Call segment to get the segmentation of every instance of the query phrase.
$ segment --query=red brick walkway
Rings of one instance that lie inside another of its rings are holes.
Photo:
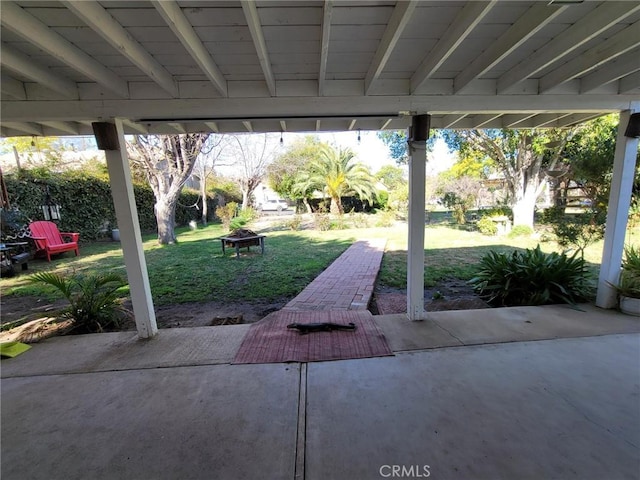
[[[291,311],[320,310],[366,310],[370,301],[386,243],[386,239],[370,239],[356,242],[352,245],[322,273],[317,277],[296,297],[285,306],[283,310]]]

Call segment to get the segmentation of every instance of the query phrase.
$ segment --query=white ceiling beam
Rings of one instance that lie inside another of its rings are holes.
[[[561,59],[582,45],[595,38],[613,25],[619,22],[628,16],[640,11],[640,4],[627,2],[610,2],[603,3],[518,64],[499,78],[497,86],[498,93],[502,93],[514,85],[532,76],[536,73]]]
[[[0,91],[4,94],[8,95],[16,100],[26,100],[26,93],[24,83],[12,77],[3,74],[0,78]],[[0,64],[4,55],[0,52]]]
[[[78,99],[78,93],[76,84],[72,81],[53,73],[46,67],[40,65],[29,57],[21,52],[8,45],[3,43],[0,48],[0,64],[5,67],[28,78],[29,79],[69,98]]]
[[[508,56],[566,9],[566,6],[556,8],[540,1],[530,8],[502,35],[494,42],[454,79],[454,93],[458,93],[472,81],[485,73],[495,66]]]
[[[275,78],[271,68],[271,64],[255,2],[255,0],[243,0],[241,4],[253,41],[268,89],[272,97],[276,97],[276,91]]]
[[[451,128],[458,122],[467,116],[466,114],[451,114],[447,115],[444,115],[440,120],[441,127],[439,128],[446,129]]]
[[[203,72],[219,92],[224,96],[228,96],[228,85],[224,76],[212,58],[209,52],[198,36],[190,22],[183,13],[179,5],[173,0],[153,0],[152,2],[157,10]]]
[[[78,124],[74,122],[60,121],[42,121],[41,124],[49,127],[56,130],[73,135],[80,135]]]
[[[390,118],[382,122],[381,127],[380,125],[380,130],[385,130],[390,123],[391,123],[393,119]]]
[[[286,121],[282,120],[278,123],[280,123],[281,132],[286,132],[287,130],[287,126]]]
[[[143,134],[144,135],[149,133],[149,129],[144,125],[130,120],[128,119],[123,119],[122,121],[124,125],[130,129],[136,131],[138,135],[139,134]]]
[[[357,122],[357,119],[353,119],[352,121],[351,119],[348,129],[350,131],[354,129]]]
[[[204,122],[205,126],[210,129],[215,133],[219,133],[219,127],[217,123],[218,122]]]
[[[316,120],[316,128],[315,126],[316,131],[320,131],[321,129],[321,120]]]
[[[413,13],[418,3],[418,0],[411,0],[409,1],[402,1],[397,3],[390,18],[384,33],[365,77],[365,95],[369,95],[371,90],[372,84],[378,79],[393,51],[403,31],[410,20]]]
[[[179,122],[168,122],[167,125],[178,134],[185,134],[187,133],[185,128],[184,125]]]
[[[250,133],[253,133],[253,126],[251,122],[252,121],[243,121],[242,123],[247,131]]]
[[[602,116],[602,113],[582,113],[580,114],[571,114],[567,116],[562,118],[559,126],[562,127],[574,126],[576,125],[593,119]]]
[[[34,136],[43,136],[43,131],[41,125],[31,122],[3,122],[3,125],[8,128]]]
[[[633,74],[627,76],[621,79],[619,83],[619,93],[624,94],[636,89],[640,89],[640,71]]]
[[[640,20],[634,23],[602,42],[542,77],[539,82],[539,92],[544,93],[561,84],[574,78],[579,77],[592,70],[593,70],[617,57],[626,53],[640,45],[640,35],[637,34],[640,30]]]
[[[526,114],[510,114],[502,116],[502,120],[503,128],[513,128],[518,124],[523,122],[535,116],[535,113],[530,113]]]
[[[612,61],[605,64],[602,68],[587,75],[582,78],[580,84],[580,93],[586,93],[595,89],[601,86],[617,80],[635,72],[640,71],[640,52],[636,49],[621,56]]]
[[[333,0],[325,0],[323,8],[322,36],[321,43],[320,69],[318,79],[318,95],[323,97],[324,93],[326,70],[329,50],[329,46],[331,27],[331,20],[333,9]]]
[[[171,74],[139,43],[95,0],[70,0],[61,2],[93,30],[114,47],[117,51],[128,59],[164,90],[174,98],[179,98],[178,87]]]
[[[474,116],[471,120],[474,126],[472,127],[475,129],[480,129],[484,126],[501,117],[503,114],[485,114],[483,115],[478,115]]]
[[[13,2],[5,1],[2,5],[2,11],[1,22],[4,27],[19,35],[32,44],[47,52],[58,60],[68,65],[77,71],[90,78],[105,88],[123,98],[129,98],[128,84],[110,70],[78,48],[70,42],[24,10]]]
[[[468,2],[465,6],[458,14],[446,32],[440,39],[433,49],[426,56],[411,78],[411,92],[418,90],[440,67],[452,54],[495,5],[497,0],[489,1]]]

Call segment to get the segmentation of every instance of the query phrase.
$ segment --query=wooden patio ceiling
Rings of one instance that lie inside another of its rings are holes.
[[[229,132],[371,130],[406,128],[413,114],[431,113],[433,128],[547,127],[569,126],[608,112],[628,109],[640,100],[640,2],[632,1],[279,1],[1,1],[1,135],[65,135],[92,134],[91,122],[116,117],[124,118],[126,133],[176,133],[196,131]]]

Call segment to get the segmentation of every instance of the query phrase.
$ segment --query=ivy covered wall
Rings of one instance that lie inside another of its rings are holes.
[[[60,231],[71,232],[79,232],[81,241],[91,241],[110,235],[111,228],[117,228],[114,208],[111,193],[110,185],[106,177],[79,171],[69,171],[54,173],[38,169],[33,169],[5,175],[4,177],[12,208],[19,208],[20,212],[29,220],[43,220],[44,216],[41,208],[48,192],[51,203],[60,206],[61,219],[57,221]],[[157,229],[154,213],[154,195],[149,185],[136,183],[134,189],[140,227],[143,232],[151,232]],[[201,212],[201,202],[198,192],[183,190],[176,211],[176,225],[186,225],[192,220],[200,220]],[[212,220],[217,202],[214,198],[208,198],[209,216],[208,220]]]

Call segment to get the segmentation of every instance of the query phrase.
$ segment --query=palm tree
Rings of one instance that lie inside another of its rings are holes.
[[[341,197],[354,194],[362,200],[372,201],[376,195],[375,179],[370,173],[368,168],[362,163],[354,162],[354,152],[350,149],[337,149],[325,145],[321,150],[318,162],[310,166],[309,171],[301,174],[296,185],[296,190],[305,191],[312,189],[323,190],[331,199],[330,211],[334,214],[343,214]]]

